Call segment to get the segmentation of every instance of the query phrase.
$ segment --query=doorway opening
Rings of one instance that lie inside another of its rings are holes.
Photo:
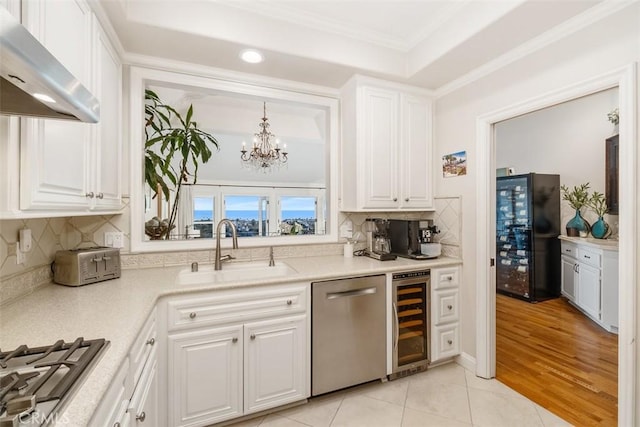
[[[637,301],[635,286],[637,275],[636,257],[637,251],[637,216],[634,208],[637,202],[637,173],[635,169],[635,161],[637,157],[636,138],[637,133],[636,116],[636,65],[632,64],[624,68],[549,94],[481,116],[477,121],[477,145],[478,165],[476,225],[478,247],[476,262],[476,275],[478,279],[476,332],[477,338],[476,361],[476,375],[487,378],[495,377],[496,363],[496,293],[494,257],[496,247],[495,240],[496,175],[495,170],[495,123],[601,91],[617,87],[619,91],[620,117],[624,118],[620,122],[620,216],[619,227],[626,232],[620,236],[619,249],[619,272],[619,341],[618,364],[618,424],[623,425],[633,425],[635,416],[636,391],[634,387],[637,369],[635,336],[636,332],[635,316]]]

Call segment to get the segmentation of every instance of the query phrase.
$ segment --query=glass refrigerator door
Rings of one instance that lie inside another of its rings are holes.
[[[530,274],[529,270],[531,262],[531,233],[530,196],[527,184],[527,177],[519,177],[506,180],[498,180],[497,185],[496,235],[497,239],[496,245],[497,257],[497,275],[496,279],[497,291],[504,293],[521,297],[526,299],[530,298]]]

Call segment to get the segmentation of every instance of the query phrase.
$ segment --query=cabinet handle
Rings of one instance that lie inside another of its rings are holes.
[[[452,340],[447,340],[447,342],[450,346],[453,342]]]
[[[450,310],[452,310],[452,305],[448,305],[447,308]]]
[[[410,199],[409,198],[405,198],[405,202],[409,202]]]
[[[238,339],[237,337],[233,337],[232,340],[233,343],[237,343]]]
[[[197,313],[195,312],[191,312],[189,315],[190,318],[193,319],[196,317]]]
[[[85,196],[85,197],[90,198],[94,198],[94,193],[92,192],[88,192],[90,193],[86,193]]]
[[[146,418],[146,414],[147,413],[143,412],[142,413],[136,416],[136,420],[142,422],[144,422]]]
[[[256,337],[255,334],[251,334],[250,337],[251,340],[255,340]]]
[[[286,303],[288,304],[286,305],[292,305],[292,300],[288,299]]]
[[[96,196],[98,199],[102,199],[104,198],[104,194],[101,192],[96,195]]]
[[[151,337],[153,338],[151,338],[145,342],[147,343],[145,344],[153,346],[155,343],[155,338]]]
[[[587,255],[584,255],[584,258],[589,259],[591,259],[591,257]]]

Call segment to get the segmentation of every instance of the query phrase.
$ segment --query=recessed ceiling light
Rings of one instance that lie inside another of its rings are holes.
[[[263,61],[263,55],[259,52],[255,50],[249,49],[245,50],[243,50],[240,54],[240,58],[244,61],[252,64],[259,63]]]
[[[52,103],[56,103],[56,101],[48,95],[39,93],[36,93],[32,94],[32,96],[39,100],[46,102]]]

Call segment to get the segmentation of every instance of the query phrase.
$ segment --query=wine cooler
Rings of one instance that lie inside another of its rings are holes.
[[[393,370],[388,379],[395,379],[423,371],[427,368],[429,362],[430,298],[430,271],[424,271],[394,274],[392,283],[393,287]]]

